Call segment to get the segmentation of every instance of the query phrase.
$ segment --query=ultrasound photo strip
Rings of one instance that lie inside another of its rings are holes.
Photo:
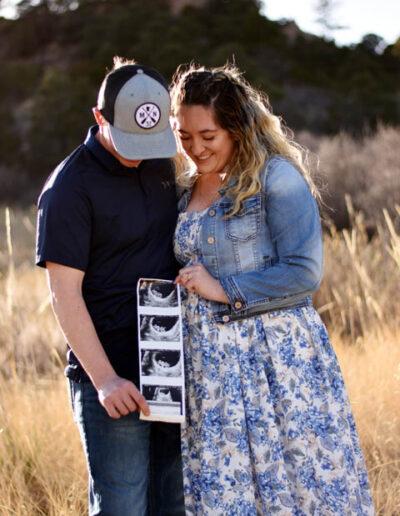
[[[151,415],[146,417],[141,414],[140,418],[153,421],[183,422],[185,413],[184,398],[184,380],[181,307],[179,285],[175,285],[172,281],[145,278],[139,280],[137,287],[138,311],[138,333],[140,365],[140,389],[149,404]]]

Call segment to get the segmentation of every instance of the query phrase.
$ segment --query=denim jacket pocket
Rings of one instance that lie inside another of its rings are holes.
[[[239,213],[227,218],[226,217],[230,212],[232,208],[232,204],[225,204],[221,205],[224,211],[225,216],[224,221],[225,235],[231,240],[244,242],[254,238],[260,230],[261,216],[261,195],[257,195],[248,198],[243,202],[243,206]]]

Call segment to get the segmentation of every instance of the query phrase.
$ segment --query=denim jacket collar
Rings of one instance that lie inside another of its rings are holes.
[[[178,206],[178,210],[181,212],[185,211],[190,201],[191,195],[193,190],[193,186],[189,187],[183,187],[179,196]],[[231,177],[226,185],[221,187],[218,191],[219,195],[223,198],[228,190],[234,186],[238,181],[237,177]]]

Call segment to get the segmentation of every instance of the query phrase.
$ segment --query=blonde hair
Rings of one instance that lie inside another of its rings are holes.
[[[171,89],[172,114],[176,115],[180,105],[199,105],[212,108],[218,125],[229,132],[236,144],[236,151],[229,166],[224,182],[225,187],[232,177],[237,180],[227,193],[235,201],[231,216],[239,212],[245,199],[259,192],[262,188],[259,176],[263,166],[272,156],[284,156],[296,167],[306,180],[314,196],[318,198],[318,193],[304,160],[305,150],[293,140],[290,130],[283,125],[280,118],[272,113],[267,96],[250,85],[235,65],[227,64],[222,67],[208,69],[191,64],[187,69],[179,67],[173,78]],[[198,174],[190,165],[180,144],[179,151],[175,160],[178,183],[182,186],[192,186]]]

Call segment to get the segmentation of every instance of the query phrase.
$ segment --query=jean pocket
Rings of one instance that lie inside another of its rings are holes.
[[[261,197],[258,195],[247,199],[243,202],[243,206],[239,213],[235,214],[235,215],[224,219],[225,229],[226,236],[230,239],[244,242],[255,237],[260,230],[261,210]],[[229,211],[224,215],[228,215]]]

